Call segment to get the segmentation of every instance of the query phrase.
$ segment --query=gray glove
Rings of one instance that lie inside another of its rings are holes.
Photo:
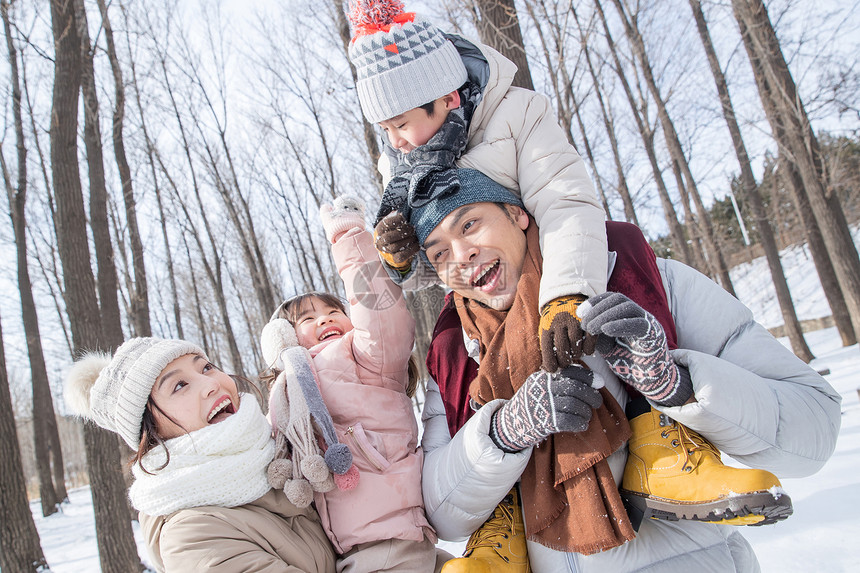
[[[670,406],[683,405],[693,393],[692,383],[687,369],[676,364],[670,355],[664,330],[656,318],[621,293],[608,292],[592,298],[580,305],[578,311],[583,327],[588,333],[598,336],[596,348],[605,359],[615,374],[646,397],[659,405]]]
[[[587,428],[594,408],[598,408],[602,403],[602,397],[598,390],[591,387],[593,375],[589,369],[578,366],[572,366],[556,373],[548,373],[542,370],[531,374],[508,402],[493,414],[490,426],[490,436],[496,446],[507,453],[514,453],[541,442],[550,435],[561,431],[580,432]]]

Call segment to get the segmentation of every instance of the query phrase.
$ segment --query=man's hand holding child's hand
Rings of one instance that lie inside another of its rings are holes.
[[[598,390],[591,387],[593,376],[591,370],[578,366],[572,366],[559,373],[549,373],[542,370],[531,374],[508,402],[493,414],[490,426],[490,436],[496,446],[505,452],[513,453],[538,444],[552,434],[565,431],[578,432],[587,429],[594,409],[602,405],[602,397]]]
[[[587,298],[582,295],[571,295],[557,298],[546,304],[541,310],[539,333],[542,358],[542,368],[549,372],[553,372],[576,363],[583,355],[591,355],[595,349],[595,337],[587,333],[582,327],[576,314],[577,308]]]

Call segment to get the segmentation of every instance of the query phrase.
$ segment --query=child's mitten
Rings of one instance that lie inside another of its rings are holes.
[[[414,228],[400,211],[393,211],[384,217],[376,226],[374,231],[375,239],[375,245],[385,263],[392,268],[402,273],[408,272],[411,268],[412,260],[420,249],[417,236]]]
[[[327,239],[334,244],[345,232],[355,228],[365,229],[364,212],[364,203],[356,197],[342,195],[337,197],[332,205],[324,204],[320,207],[320,214]]]
[[[594,353],[595,337],[584,331],[576,314],[577,307],[587,298],[582,295],[571,295],[556,298],[545,305],[541,310],[539,333],[543,369],[549,372],[553,372],[571,365],[580,359],[583,354],[588,355]]]
[[[538,444],[552,434],[563,431],[578,432],[587,429],[593,410],[602,404],[602,397],[598,390],[591,387],[593,376],[591,370],[578,366],[573,366],[560,373],[550,373],[539,371],[531,374],[508,402],[493,414],[490,426],[490,436],[497,447],[506,452],[513,453]]]
[[[578,312],[586,331],[598,337],[597,348],[616,375],[655,403],[666,406],[682,406],[694,393],[688,369],[676,365],[670,354],[664,330],[656,318],[630,299],[619,293],[608,292],[591,299],[579,307]]]

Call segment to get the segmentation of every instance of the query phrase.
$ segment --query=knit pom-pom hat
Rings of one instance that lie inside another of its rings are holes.
[[[378,123],[430,102],[460,88],[467,81],[467,71],[457,50],[435,26],[415,13],[406,13],[400,0],[350,0],[348,17],[353,27],[353,38],[349,48],[349,57],[356,69],[357,75],[356,89],[365,118],[371,123]]]
[[[90,419],[102,428],[118,433],[130,448],[136,451],[140,444],[143,413],[153,386],[158,376],[170,362],[187,354],[199,354],[205,358],[205,352],[195,344],[180,340],[152,338],[132,338],[121,345],[112,356],[102,353],[87,353],[74,364],[67,375],[64,387],[64,397],[70,408],[78,415]]]

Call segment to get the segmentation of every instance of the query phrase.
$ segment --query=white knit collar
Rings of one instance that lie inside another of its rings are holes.
[[[181,509],[210,505],[234,507],[256,500],[270,489],[267,479],[266,470],[273,457],[274,447],[270,424],[261,411],[256,399],[250,394],[241,394],[239,410],[224,421],[166,441],[170,456],[166,467],[156,471],[167,459],[164,448],[158,447],[146,454],[141,461],[151,474],[146,473],[137,464],[132,468],[135,480],[128,492],[134,508],[151,516],[165,515]]]

